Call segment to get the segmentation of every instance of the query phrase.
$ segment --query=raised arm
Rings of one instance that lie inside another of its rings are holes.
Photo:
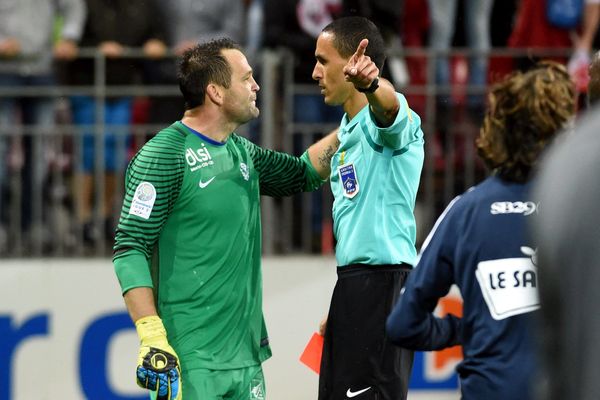
[[[394,121],[399,110],[400,106],[394,87],[389,81],[379,77],[379,69],[369,56],[364,54],[368,45],[368,39],[363,39],[343,70],[346,80],[354,84],[355,88],[366,95],[369,104],[374,117],[381,127],[386,127],[391,125]]]

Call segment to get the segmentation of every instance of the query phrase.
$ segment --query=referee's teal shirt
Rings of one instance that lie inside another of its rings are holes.
[[[367,104],[350,122],[346,113],[343,117],[338,134],[340,145],[331,162],[331,186],[334,197],[333,211],[334,233],[337,240],[336,255],[338,266],[360,263],[369,265],[406,263],[414,265],[416,258],[416,225],[414,215],[414,206],[424,159],[424,139],[419,115],[410,110],[404,95],[396,93],[401,106],[393,125],[384,128],[378,127]]]

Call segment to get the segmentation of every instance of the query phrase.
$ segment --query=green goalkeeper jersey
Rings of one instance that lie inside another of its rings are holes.
[[[165,325],[170,343],[178,354],[183,368],[233,369],[259,364],[271,355],[262,309],[260,195],[281,196],[317,189],[323,182],[310,163],[307,152],[300,158],[261,148],[234,133],[225,143],[216,142],[178,122],[160,132],[138,152],[129,165],[126,177],[126,192],[116,236],[114,265],[123,293],[135,287],[153,287],[159,314]]]

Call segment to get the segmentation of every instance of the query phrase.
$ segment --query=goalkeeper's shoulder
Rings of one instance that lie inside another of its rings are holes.
[[[185,136],[179,130],[174,129],[173,125],[162,130],[145,144],[142,147],[136,154],[132,160],[129,166],[139,167],[143,167],[151,165],[166,165],[181,164],[182,167],[185,162]]]

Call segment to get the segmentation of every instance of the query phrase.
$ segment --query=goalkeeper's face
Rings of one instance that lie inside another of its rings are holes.
[[[260,89],[253,76],[253,72],[246,58],[240,51],[232,49],[228,49],[223,51],[225,57],[231,66],[232,74],[230,87],[224,91],[223,105],[223,109],[227,117],[233,122],[243,124],[259,116],[259,110],[256,104],[258,90]]]

